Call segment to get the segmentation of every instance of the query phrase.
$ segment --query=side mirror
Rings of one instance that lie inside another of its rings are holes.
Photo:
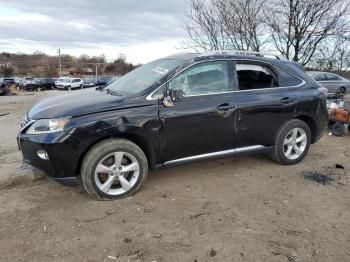
[[[185,99],[185,92],[184,94],[183,90],[174,90],[173,93],[174,91],[173,97],[173,101],[174,99],[180,101],[181,101]]]
[[[173,102],[176,101],[181,101],[185,99],[185,93],[181,90],[166,90],[163,100],[163,102],[164,106],[169,107],[173,106]]]

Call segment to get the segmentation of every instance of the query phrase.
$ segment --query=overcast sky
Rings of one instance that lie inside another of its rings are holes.
[[[105,54],[109,60],[115,59],[119,53],[125,54],[128,61],[144,63],[157,58],[181,51],[181,41],[187,36],[182,27],[184,16],[185,0],[55,0],[25,0],[21,1],[13,0],[0,0],[0,51],[31,53],[37,50],[50,54],[56,54],[57,48],[61,48],[62,52],[77,55],[83,54],[94,55]]]

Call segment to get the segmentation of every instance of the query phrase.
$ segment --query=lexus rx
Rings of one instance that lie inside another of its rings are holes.
[[[113,199],[128,196],[136,191],[145,180],[149,169],[161,168],[195,161],[228,156],[251,151],[259,151],[269,153],[275,162],[285,165],[291,165],[300,162],[308,152],[310,144],[315,143],[322,134],[327,122],[327,113],[324,94],[319,91],[319,84],[306,74],[299,65],[288,61],[266,57],[259,54],[250,54],[242,52],[216,52],[204,54],[180,54],[153,61],[134,70],[104,88],[93,88],[44,99],[29,110],[22,122],[22,127],[18,135],[18,142],[25,161],[41,169],[54,179],[64,184],[73,184],[79,176],[86,191],[94,199]]]

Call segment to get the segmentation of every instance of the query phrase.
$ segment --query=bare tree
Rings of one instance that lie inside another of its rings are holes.
[[[220,15],[220,20],[225,34],[229,39],[232,47],[239,50],[260,51],[261,47],[267,42],[264,20],[264,10],[267,0],[217,0],[213,2]]]
[[[185,23],[184,27],[188,34],[189,39],[184,42],[184,47],[202,51],[223,49],[227,49],[228,43],[223,30],[221,24],[219,20],[219,15],[216,9],[213,8],[213,0],[208,1],[202,0],[189,0],[186,12],[186,17],[188,21]]]
[[[343,35],[339,35],[330,38],[323,42],[317,50],[313,58],[308,65],[319,70],[332,71],[341,75],[345,75],[349,71],[350,67],[350,39]]]
[[[305,64],[309,62],[322,41],[333,35],[338,34],[343,31],[347,23],[346,16],[348,12],[349,2],[346,0],[269,0],[269,8],[266,13],[266,21],[270,28],[272,38],[274,45],[279,51],[284,56],[288,59]]]
[[[259,51],[262,45],[266,42],[264,38],[267,35],[263,33],[263,5],[266,0],[189,0],[186,13],[187,21],[184,27],[188,34],[189,38],[184,44],[185,47],[200,50],[236,49],[255,51]]]

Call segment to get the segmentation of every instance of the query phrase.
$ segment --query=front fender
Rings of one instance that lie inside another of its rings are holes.
[[[80,157],[82,159],[91,146],[104,139],[114,137],[121,137],[129,139],[136,143],[144,150],[146,155],[151,154],[150,159],[152,160],[150,165],[155,165],[161,160],[157,159],[161,156],[161,148],[159,134],[162,123],[159,119],[158,114],[158,104],[148,106],[124,109],[94,114],[73,118],[66,126],[65,131],[80,142],[84,146]]]

